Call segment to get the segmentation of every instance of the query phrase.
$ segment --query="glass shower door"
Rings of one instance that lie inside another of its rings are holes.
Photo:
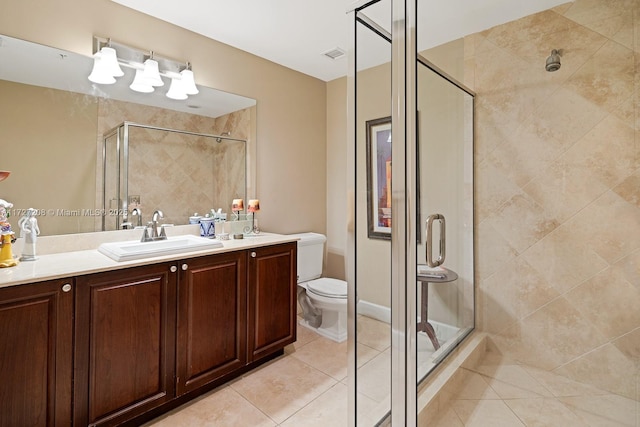
[[[419,418],[423,380],[474,327],[473,262],[473,94],[418,55],[410,54],[415,45],[415,11],[407,3],[380,0],[360,3],[354,8],[353,49],[350,54],[349,97],[348,197],[349,203],[347,273],[349,285],[349,356],[350,426],[415,425]]]
[[[425,58],[419,57],[417,71],[417,181],[418,205],[417,288],[416,308],[417,320],[417,382],[421,381],[474,327],[473,262],[473,95],[428,62]]]
[[[357,283],[356,324],[354,353],[357,369],[355,374],[357,395],[357,426],[370,427],[377,425],[388,416],[391,409],[391,294],[391,183],[390,176],[392,139],[391,130],[391,63],[390,20],[391,0],[381,0],[358,11],[355,32],[357,43],[355,59],[356,119],[356,186],[355,193],[356,215],[356,228],[355,237],[357,249],[354,261]]]

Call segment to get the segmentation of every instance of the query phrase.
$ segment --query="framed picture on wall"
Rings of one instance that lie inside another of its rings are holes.
[[[366,146],[367,168],[367,202],[368,238],[390,240],[392,219],[391,214],[391,149],[392,145],[391,132],[391,117],[386,117],[366,121]]]

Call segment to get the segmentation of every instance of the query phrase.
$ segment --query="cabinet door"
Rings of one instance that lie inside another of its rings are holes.
[[[287,345],[294,342],[296,338],[296,318],[297,244],[293,243],[257,248],[249,251],[248,280],[249,289],[248,304],[248,341],[250,361],[257,360],[283,348]]]
[[[61,280],[14,286],[0,289],[0,379],[0,426],[70,426],[71,420],[72,354],[73,302],[73,280]]]
[[[182,264],[178,289],[177,381],[177,393],[181,394],[193,390],[213,381],[245,365],[246,361],[246,252],[242,251],[187,260]]]
[[[170,272],[170,264],[160,264],[77,277],[75,374],[74,409],[74,425],[116,425],[171,400],[175,395],[175,313],[177,273]]]

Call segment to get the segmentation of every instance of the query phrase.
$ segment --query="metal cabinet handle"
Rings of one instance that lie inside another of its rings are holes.
[[[62,290],[63,292],[67,292],[71,291],[72,287],[71,284],[67,284],[69,283],[62,285]]]
[[[181,267],[183,271],[186,271],[188,268],[188,264],[184,263]]]
[[[443,264],[446,256],[446,237],[445,232],[446,228],[445,219],[442,214],[433,214],[428,217],[426,221],[426,264],[430,267],[436,267]],[[440,221],[439,257],[434,261],[433,254],[432,229],[434,221]]]
[[[251,254],[250,254],[252,258],[256,258],[257,255],[256,252],[251,252]]]
[[[177,272],[177,266],[173,265],[170,268],[170,272],[173,273]]]

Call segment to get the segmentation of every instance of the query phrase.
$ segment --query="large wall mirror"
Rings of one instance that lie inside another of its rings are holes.
[[[141,158],[150,161],[138,163],[128,174],[150,185],[155,193],[153,198],[137,194],[144,215],[151,215],[154,210],[171,207],[177,213],[171,222],[187,224],[189,216],[196,212],[204,215],[203,209],[229,209],[231,201],[222,195],[235,193],[227,189],[241,187],[246,195],[255,174],[255,130],[256,100],[201,86],[199,94],[182,101],[169,99],[165,95],[168,86],[151,94],[134,93],[128,87],[133,78],[134,70],[124,68],[125,75],[112,85],[96,85],[87,79],[93,64],[92,58],[59,49],[0,35],[0,137],[2,148],[0,155],[0,170],[12,171],[9,178],[0,183],[0,198],[14,204],[9,220],[14,230],[21,215],[28,208],[37,208],[39,225],[43,235],[68,234],[101,230],[101,215],[111,214],[102,210],[102,149],[105,134],[126,121],[150,126],[216,135],[225,135],[247,141],[239,156],[225,156],[223,162],[217,150],[231,150],[232,144],[216,141],[180,141],[162,137],[135,147]],[[205,195],[211,206],[201,204]],[[205,153],[211,158],[209,163],[203,161]]]

